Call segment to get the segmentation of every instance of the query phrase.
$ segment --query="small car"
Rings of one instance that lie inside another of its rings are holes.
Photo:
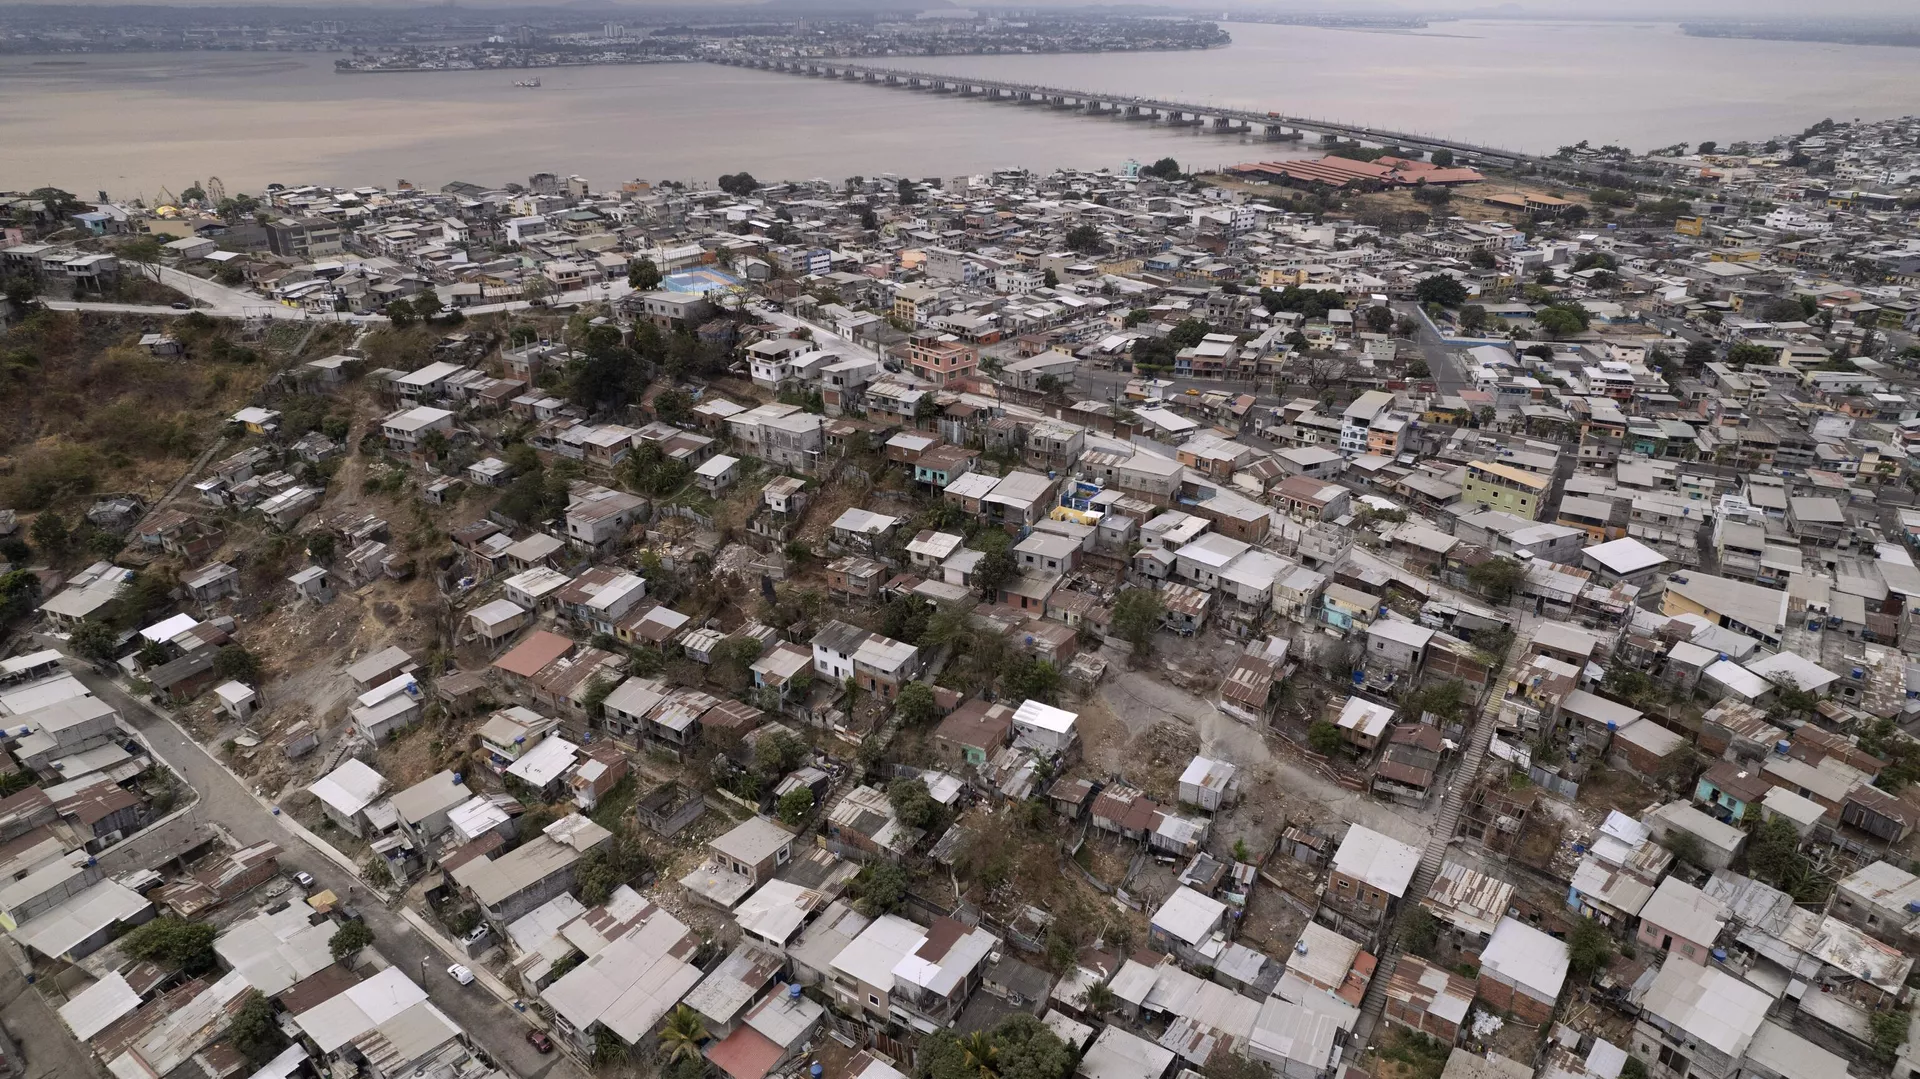
[[[551,1053],[553,1049],[553,1044],[549,1036],[544,1032],[535,1028],[528,1028],[525,1037],[527,1042],[541,1054]]]
[[[177,310],[190,310],[192,305],[185,301],[175,301],[170,304],[171,308]]]
[[[475,979],[473,971],[469,968],[460,964],[453,964],[447,968],[447,974],[462,986],[471,985]]]
[[[490,931],[489,927],[483,924],[470,931],[462,937],[462,942],[470,945],[478,942],[487,936]]]
[[[302,888],[310,890],[315,886],[316,880],[311,874],[304,871],[293,873],[293,881]]]

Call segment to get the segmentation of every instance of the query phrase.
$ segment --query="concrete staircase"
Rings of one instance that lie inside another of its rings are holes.
[[[1516,636],[1480,705],[1465,748],[1450,779],[1449,788],[1413,878],[1399,904],[1399,914],[1384,935],[1385,944],[1361,1006],[1361,1014],[1355,1029],[1356,1047],[1369,1045],[1384,1010],[1385,992],[1404,949],[1399,945],[1400,921],[1434,884],[1463,812],[1465,801],[1476,783],[1487,754],[1505,690],[1514,675],[1524,651],[1524,641]]]

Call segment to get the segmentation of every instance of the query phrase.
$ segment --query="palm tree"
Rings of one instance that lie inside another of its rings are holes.
[[[1084,1001],[1088,1013],[1093,1016],[1103,1015],[1111,1011],[1117,1004],[1117,998],[1113,991],[1104,984],[1091,986],[1085,994]]]
[[[966,1067],[980,1079],[998,1079],[994,1066],[998,1050],[990,1035],[984,1031],[975,1031],[961,1040],[960,1044],[965,1056]]]
[[[677,1063],[683,1060],[698,1059],[701,1055],[701,1043],[708,1039],[709,1035],[699,1014],[686,1004],[680,1004],[669,1014],[658,1037],[669,1062]]]

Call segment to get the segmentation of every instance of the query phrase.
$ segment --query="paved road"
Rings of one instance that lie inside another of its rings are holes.
[[[1460,352],[1445,343],[1415,302],[1397,302],[1390,305],[1396,314],[1408,317],[1418,326],[1413,340],[1428,365],[1430,376],[1439,394],[1457,394],[1471,387]]]
[[[601,284],[557,294],[547,298],[546,304],[548,308],[571,304],[604,303],[619,299],[634,291],[623,278]],[[460,309],[467,315],[526,310],[533,309],[534,305],[530,301],[518,300],[498,303],[472,306]],[[449,300],[451,286],[439,286],[438,291],[444,304]]]
[[[256,296],[245,308],[196,308],[204,313],[219,317],[242,319],[267,319],[285,321],[325,321],[371,323],[387,322],[385,315],[365,315],[332,312],[314,313],[277,304]],[[177,318],[189,312],[165,305],[58,300],[43,300],[44,305],[52,310],[150,315],[171,318]]]
[[[99,697],[113,705],[139,730],[157,756],[198,792],[201,816],[222,826],[241,844],[273,841],[285,849],[280,863],[290,873],[301,869],[314,875],[320,885],[342,896],[353,895],[358,881],[331,860],[307,846],[171,719],[165,718],[86,665],[75,662],[68,668]],[[478,985],[461,987],[444,973],[452,960],[407,924],[403,918],[361,889],[353,903],[376,935],[376,948],[390,963],[426,986],[430,1000],[471,1035],[474,1041],[519,1079],[586,1079],[585,1073],[559,1051],[543,1057],[523,1039],[529,1023]]]
[[[312,312],[280,304],[260,295],[210,282],[170,267],[154,266],[146,268],[154,279],[191,297],[196,310],[221,318],[368,323],[387,323],[386,315],[336,312]],[[45,305],[52,309],[178,317],[185,312],[167,305],[61,300],[46,300]],[[545,309],[573,304],[610,302],[633,291],[623,279],[551,296]],[[528,301],[522,300],[463,308],[467,315],[529,310],[535,306]],[[450,286],[441,286],[443,303]]]

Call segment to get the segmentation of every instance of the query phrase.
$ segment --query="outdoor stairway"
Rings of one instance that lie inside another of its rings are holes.
[[[1465,800],[1476,783],[1489,747],[1504,693],[1524,653],[1524,642],[1516,635],[1497,674],[1490,684],[1468,736],[1468,743],[1449,781],[1448,791],[1417,868],[1402,899],[1393,925],[1387,930],[1384,947],[1364,997],[1355,1031],[1357,1048],[1369,1045],[1384,1009],[1386,991],[1403,950],[1399,943],[1401,917],[1434,885],[1464,808]]]

